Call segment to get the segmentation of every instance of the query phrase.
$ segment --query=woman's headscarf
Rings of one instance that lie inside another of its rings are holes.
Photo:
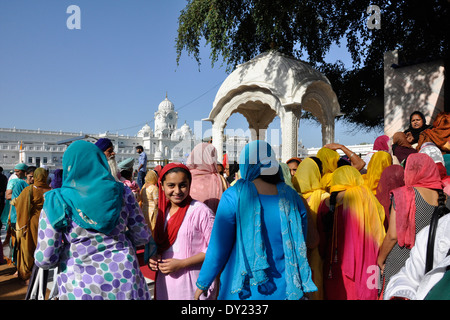
[[[319,158],[322,163],[322,184],[324,189],[328,191],[330,187],[332,173],[337,169],[338,165],[337,165],[340,158],[340,155],[334,150],[324,147],[322,147],[317,154],[317,158]]]
[[[404,147],[412,148],[411,142],[410,144],[408,141],[406,135],[404,132],[396,132],[393,136],[393,144]]]
[[[159,187],[158,212],[154,234],[154,239],[157,245],[158,253],[162,253],[171,247],[175,241],[180,227],[183,221],[192,199],[189,194],[179,206],[180,208],[171,216],[166,225],[167,216],[167,212],[170,207],[170,200],[166,198],[165,194],[162,188],[162,179],[169,170],[176,168],[181,168],[185,170],[189,173],[189,168],[180,163],[170,163],[161,170],[158,182]]]
[[[157,173],[153,170],[149,170],[146,175],[145,178],[145,185],[147,186],[152,185],[156,185],[158,181],[158,177]]]
[[[49,188],[49,185],[47,184],[48,172],[43,168],[37,168],[34,172],[33,179],[34,177],[34,181],[33,185],[37,187],[48,188]]]
[[[62,184],[62,176],[63,170],[61,169],[56,169],[54,173],[53,178],[51,182],[50,187],[53,189],[60,188]]]
[[[229,177],[228,175],[226,179],[230,184],[235,180],[235,176],[236,174],[239,170],[239,164],[238,164],[234,161],[229,161],[229,165],[228,163],[229,169]]]
[[[435,163],[445,163],[444,158],[442,152],[434,143],[430,142],[425,142],[427,143],[422,144],[421,149],[420,147],[419,153],[424,153],[428,155],[433,159]]]
[[[237,260],[235,275],[232,285],[232,292],[239,292],[240,296],[245,297],[249,286],[258,285],[258,289],[266,290],[271,286],[265,271],[269,266],[261,230],[261,205],[256,188],[252,181],[262,175],[269,175],[278,174],[283,181],[283,176],[274,152],[268,142],[256,140],[247,144],[241,152],[239,166],[241,177],[234,186],[237,190],[238,198],[236,218],[236,238]],[[305,240],[306,234],[306,210],[297,206],[303,206],[302,202],[297,193],[283,182],[276,184],[280,202],[280,215],[285,263],[286,295],[287,299],[300,299],[304,293],[317,290],[311,278],[311,271],[307,261]]]
[[[372,300],[377,298],[377,290],[368,290],[367,285],[369,278],[371,274],[367,272],[368,268],[376,264],[378,252],[385,236],[384,221],[384,209],[373,194],[364,183],[364,180],[359,172],[353,166],[342,166],[333,173],[331,184],[331,192],[337,192],[344,191],[342,215],[345,225],[345,247],[341,264],[343,273],[350,279],[354,279],[357,290],[358,299],[365,300]]]
[[[391,165],[392,165],[392,156],[388,153],[384,151],[377,151],[372,157],[368,165],[367,173],[363,175],[363,180],[364,178],[365,183],[372,192],[376,194],[379,180],[384,169]]]
[[[104,234],[108,234],[115,228],[118,223],[123,202],[123,184],[115,181],[112,175],[105,155],[98,147],[88,141],[76,141],[69,146],[63,155],[63,182],[61,188],[48,191],[45,195],[44,209],[54,229],[60,229],[68,225],[68,217],[75,221],[78,225],[86,229],[93,229]]]
[[[217,170],[217,151],[213,144],[207,143],[201,143],[194,147],[187,160],[186,165],[190,170],[192,177],[192,181],[190,193],[191,197],[206,204],[215,213],[217,209],[221,196],[224,190],[222,179]]]
[[[304,198],[308,200],[308,203],[312,211],[316,213],[318,209],[323,195],[329,195],[324,189],[321,182],[321,174],[319,168],[317,164],[312,158],[307,158],[302,161],[297,169],[296,173],[293,178],[293,184],[298,193],[301,193]]]
[[[287,164],[285,163],[280,163],[281,168],[285,183],[289,186],[293,188],[294,188],[293,182],[293,178],[290,172],[290,170]]]
[[[160,165],[158,165],[153,169],[157,174],[159,176],[160,176],[161,170],[164,168]]]
[[[406,134],[402,132],[398,132],[394,134],[393,139],[393,145],[392,150],[394,155],[396,156],[400,163],[404,161],[410,154],[417,153],[417,150],[413,148],[411,144],[407,141]]]
[[[377,137],[375,141],[373,146],[373,150],[378,151],[384,151],[388,152],[389,151],[389,147],[388,143],[390,138],[386,135],[382,135],[382,136]]]
[[[401,247],[406,246],[409,250],[415,245],[415,235],[416,227],[415,218],[416,208],[414,187],[422,187],[432,189],[443,189],[443,184],[438,169],[432,158],[425,154],[421,153],[409,155],[406,165],[404,175],[405,185],[390,192],[394,197],[395,202],[396,220],[396,226],[398,243]]]
[[[395,189],[401,187],[405,185],[404,178],[404,168],[400,165],[391,165],[384,169],[380,177],[377,188],[376,197],[380,203],[384,207],[385,213],[385,229],[387,230],[388,226],[390,209],[391,200],[390,196],[390,192]]]
[[[447,173],[447,170],[445,166],[445,160],[441,150],[432,142],[424,142],[421,147],[419,153],[424,153],[431,157],[435,163],[438,169],[441,179],[443,183],[443,189],[446,194],[450,194],[450,178]]]

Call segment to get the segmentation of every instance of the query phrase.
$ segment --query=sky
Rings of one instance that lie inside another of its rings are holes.
[[[154,129],[154,115],[161,101],[167,96],[173,102],[178,115],[178,127],[186,123],[194,130],[194,122],[208,117],[216,94],[228,74],[219,61],[212,67],[209,58],[209,49],[206,45],[200,48],[202,62],[200,67],[194,58],[184,52],[177,66],[175,45],[180,11],[185,7],[187,0],[157,0],[34,0],[0,0],[0,127],[98,134],[107,132],[133,136],[147,123]],[[380,132],[355,132],[338,121],[336,125],[335,141],[347,145],[373,142]],[[301,120],[298,137],[306,147],[321,147],[321,126]],[[233,114],[228,121],[226,129],[248,129],[248,125],[241,114]],[[328,55],[330,62],[340,58],[347,64],[349,60],[345,47],[332,49]],[[67,22],[71,25],[74,12],[67,9],[72,5],[77,5],[80,11],[80,29],[68,29]],[[202,128],[205,135],[211,127],[211,122],[202,122]],[[279,117],[269,126],[269,130],[279,129]]]

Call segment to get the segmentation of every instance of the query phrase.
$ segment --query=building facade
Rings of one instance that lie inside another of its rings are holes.
[[[147,124],[142,127],[135,136],[129,136],[109,133],[97,134],[78,132],[48,131],[11,128],[0,128],[0,166],[6,171],[12,170],[16,164],[20,162],[32,166],[40,167],[45,166],[51,171],[62,167],[62,161],[63,155],[71,141],[82,139],[94,143],[100,138],[107,137],[113,142],[116,155],[116,161],[118,162],[131,157],[135,159],[135,167],[139,156],[134,148],[139,145],[143,146],[148,158],[149,166],[154,166],[172,161],[184,162],[193,147],[198,143],[190,127],[185,123],[178,129],[178,114],[174,109],[174,105],[167,97],[160,104],[154,115],[154,129]]]

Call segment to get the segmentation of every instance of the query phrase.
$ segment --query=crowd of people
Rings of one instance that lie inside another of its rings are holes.
[[[152,299],[136,255],[137,248],[145,248],[145,267],[155,272],[154,300],[287,300],[449,299],[450,210],[447,199],[450,192],[450,162],[447,156],[450,136],[449,115],[440,113],[432,125],[426,125],[424,115],[415,111],[410,117],[410,128],[391,137],[383,135],[375,140],[372,152],[362,157],[340,144],[332,143],[321,147],[316,156],[290,159],[284,163],[279,162],[271,146],[265,141],[252,141],[244,147],[237,162],[220,159],[212,143],[201,143],[194,148],[184,164],[176,162],[147,169],[147,156],[140,145],[135,149],[139,154],[137,178],[133,178],[134,161],[132,157],[116,164],[114,146],[108,138],[101,138],[95,144],[85,141],[74,141],[64,153],[62,170],[55,171],[50,180],[47,170],[18,164],[4,191],[2,222],[7,226],[7,236],[3,244],[11,248],[8,258],[0,249],[1,262],[16,265],[18,277],[32,285],[37,271],[56,268],[56,299]]]

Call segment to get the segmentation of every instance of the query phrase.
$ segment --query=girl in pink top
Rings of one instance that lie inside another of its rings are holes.
[[[155,230],[155,241],[157,245],[157,253],[150,258],[149,267],[156,272],[155,300],[193,300],[196,287],[196,283],[205,255],[214,222],[214,215],[210,208],[203,203],[193,199],[189,195],[192,178],[188,168],[181,164],[170,163],[163,168],[159,180],[160,196],[158,206],[158,215]],[[204,299],[215,299],[217,293],[213,285]]]

